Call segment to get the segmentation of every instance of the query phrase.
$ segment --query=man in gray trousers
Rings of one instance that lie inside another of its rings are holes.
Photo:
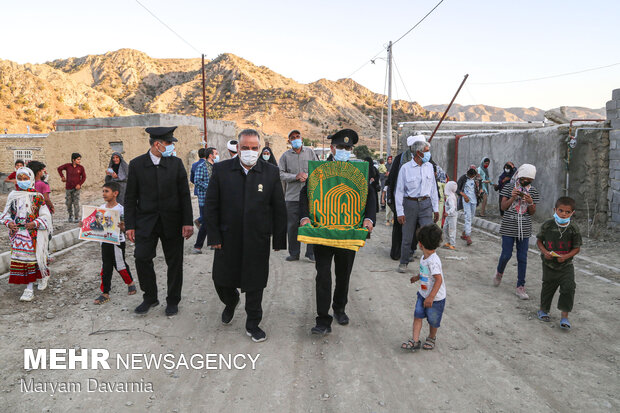
[[[438,195],[434,169],[431,163],[430,143],[426,142],[424,135],[417,135],[409,148],[413,156],[411,160],[401,167],[398,177],[395,192],[395,202],[398,222],[402,225],[402,242],[399,272],[404,273],[410,260],[412,243],[415,238],[414,233],[418,224],[421,227],[437,221],[439,217],[438,206]]]
[[[286,184],[285,198],[287,211],[288,240],[289,256],[285,259],[288,261],[295,261],[299,260],[300,254],[300,243],[297,239],[299,223],[300,219],[299,214],[299,202],[300,192],[308,177],[308,162],[319,160],[313,149],[308,147],[304,147],[300,131],[294,130],[289,133],[288,138],[291,145],[292,149],[286,151],[281,157],[278,164],[280,171],[280,180]],[[306,256],[310,261],[314,261],[314,257],[313,246],[309,244],[306,248]]]

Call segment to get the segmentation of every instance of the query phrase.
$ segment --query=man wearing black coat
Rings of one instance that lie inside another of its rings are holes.
[[[395,218],[392,227],[392,238],[390,256],[393,260],[399,260],[401,255],[402,233],[402,226],[395,217],[397,217],[395,199],[394,195],[398,176],[402,164],[403,157],[405,157],[406,161],[411,159],[411,153],[408,147],[405,151],[397,155],[393,160],[389,174],[385,184],[388,187],[386,197],[388,206],[392,211]]]
[[[340,325],[347,325],[350,321],[344,309],[348,301],[348,294],[349,282],[355,258],[356,252],[352,250],[322,245],[314,245],[315,254],[316,280],[316,297],[317,309],[316,326],[311,329],[311,334],[327,334],[331,332],[331,324],[334,317]],[[358,136],[356,132],[350,129],[344,129],[329,137],[331,141],[330,149],[332,153],[327,161],[348,161],[353,147],[358,141]],[[375,189],[368,183],[368,192],[364,214],[363,227],[372,232],[376,219],[377,199]],[[307,184],[300,191],[300,215],[301,219],[300,226],[310,223]],[[335,285],[332,304],[332,279],[331,270],[332,260],[334,261]],[[333,310],[333,318],[329,313],[330,303]]]
[[[222,322],[226,325],[231,323],[236,307],[240,300],[238,288],[246,294],[246,333],[256,342],[266,341],[266,334],[259,326],[262,319],[262,301],[263,291],[267,284],[269,269],[270,239],[273,235],[273,250],[286,249],[287,217],[286,206],[278,168],[259,158],[260,140],[257,130],[247,129],[239,133],[237,158],[215,163],[206,196],[206,209],[207,243],[215,249],[212,275],[216,291],[220,299],[225,305],[222,315]]]
[[[181,160],[173,155],[175,138],[173,134],[176,127],[156,127],[145,129],[150,136],[150,149],[147,153],[134,158],[129,165],[125,204],[125,223],[128,241],[135,242],[134,258],[140,286],[143,291],[143,302],[134,311],[139,314],[145,314],[150,308],[159,304],[153,259],[156,255],[156,247],[160,239],[167,266],[167,306],[165,312],[169,316],[177,314],[181,295],[183,276],[183,238],[188,239],[193,234],[191,201],[186,169]]]

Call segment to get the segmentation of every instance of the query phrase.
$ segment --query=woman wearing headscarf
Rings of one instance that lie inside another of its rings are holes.
[[[278,165],[275,157],[271,148],[267,147],[264,147],[261,153],[262,155],[262,159],[267,162],[272,164],[277,167]]]
[[[105,182],[114,182],[118,183],[120,187],[120,191],[117,200],[118,203],[124,206],[124,200],[127,182],[128,170],[128,165],[119,152],[114,152],[111,157],[106,173]]]
[[[482,191],[482,201],[480,205],[479,217],[486,217],[486,209],[489,192],[489,184],[493,184],[492,183],[489,176],[488,167],[490,164],[490,158],[484,157],[481,162],[479,168],[478,166],[477,171],[480,176]]]
[[[517,268],[518,274],[517,287],[515,292],[518,297],[525,300],[529,298],[525,290],[525,284],[529,239],[532,229],[531,217],[536,211],[536,205],[539,201],[539,194],[537,190],[532,184],[536,175],[536,167],[529,164],[523,164],[518,169],[515,182],[505,185],[500,194],[504,197],[502,204],[502,208],[505,212],[502,218],[500,232],[502,239],[502,251],[500,256],[494,281],[496,287],[500,285],[506,265],[511,258],[514,246],[516,242],[517,258]]]
[[[506,162],[502,173],[499,177],[497,182],[494,186],[495,191],[500,191],[499,200],[499,205],[500,215],[503,216],[504,212],[501,207],[502,201],[505,198],[500,194],[505,185],[509,183],[515,174],[516,173],[516,169],[515,165],[511,162]]]
[[[9,194],[6,205],[0,219],[0,223],[4,224],[9,230],[11,246],[11,257],[9,279],[9,284],[16,284],[27,285],[19,301],[32,301],[34,294],[34,283],[38,281],[38,289],[43,290],[47,287],[49,272],[47,258],[49,235],[52,228],[52,218],[49,210],[42,195],[35,190],[35,175],[29,168],[23,167],[16,171],[16,189]]]

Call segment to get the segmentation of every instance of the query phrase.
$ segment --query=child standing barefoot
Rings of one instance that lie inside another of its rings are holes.
[[[431,224],[420,228],[417,232],[417,239],[424,256],[420,260],[420,274],[412,277],[410,282],[422,281],[418,292],[414,315],[413,330],[413,339],[402,344],[401,349],[415,351],[421,347],[420,335],[424,317],[429,323],[429,333],[422,348],[426,350],[434,350],[437,332],[441,321],[445,305],[446,289],[441,262],[435,251],[440,246],[442,239],[442,231],[437,225]]]
[[[11,244],[11,258],[9,284],[19,284],[27,285],[19,301],[32,301],[34,294],[33,284],[39,279],[38,290],[44,290],[47,286],[49,272],[47,263],[48,232],[51,227],[51,215],[42,195],[35,191],[35,176],[29,168],[22,167],[16,171],[17,189],[9,194],[5,208],[0,218],[0,222],[9,228],[9,232]]]

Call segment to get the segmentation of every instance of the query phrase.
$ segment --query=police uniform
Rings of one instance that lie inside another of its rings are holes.
[[[140,286],[143,291],[144,302],[136,309],[136,313],[145,313],[150,307],[158,304],[156,277],[153,262],[158,242],[161,241],[167,267],[167,314],[172,315],[176,313],[178,303],[181,299],[181,293],[183,277],[183,243],[182,230],[183,226],[192,226],[192,208],[187,173],[182,161],[177,156],[155,156],[150,151],[133,159],[129,164],[125,211],[125,224],[127,230],[135,230],[135,263]],[[178,141],[172,134],[177,127],[154,127],[145,129],[152,139],[161,140],[167,145]]]
[[[317,309],[316,326],[310,331],[314,334],[325,334],[331,332],[331,324],[334,317],[340,325],[348,325],[349,319],[345,312],[345,307],[348,301],[349,282],[355,258],[356,252],[348,249],[319,245],[314,245],[315,265],[317,273],[316,278],[316,297]],[[350,129],[344,129],[331,136],[331,145],[335,146],[342,145],[352,148],[358,141],[358,134]],[[374,225],[376,218],[376,197],[369,184],[364,219],[369,219]],[[300,217],[310,217],[309,210],[307,184],[300,191]],[[334,263],[335,285],[332,303],[332,280],[331,271],[332,259]],[[330,303],[333,310],[334,316],[329,314]],[[333,161],[333,156],[327,160]]]

